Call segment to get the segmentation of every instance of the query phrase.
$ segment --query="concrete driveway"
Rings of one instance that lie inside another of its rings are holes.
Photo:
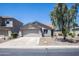
[[[25,48],[33,46],[37,46],[39,43],[40,37],[21,37],[19,38],[5,42],[0,44],[0,48]]]

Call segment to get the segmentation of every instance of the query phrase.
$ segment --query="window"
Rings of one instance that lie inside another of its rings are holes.
[[[9,19],[7,19],[6,24],[9,24]]]
[[[9,24],[9,21],[7,21],[6,24]]]
[[[5,19],[2,19],[1,24],[1,26],[6,26],[5,21]]]
[[[48,30],[46,29],[44,29],[44,33],[47,34]]]

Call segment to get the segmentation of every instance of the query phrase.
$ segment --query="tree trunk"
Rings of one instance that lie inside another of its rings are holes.
[[[67,41],[66,36],[67,35],[64,35],[63,40],[63,42]]]
[[[53,28],[51,31],[51,37],[53,37]]]
[[[63,41],[66,41],[66,37],[65,34],[63,39],[65,40]]]
[[[66,35],[67,37],[64,26],[62,29],[63,37],[63,41],[66,41]]]
[[[40,29],[41,31],[42,37],[44,37],[44,34],[42,28]]]

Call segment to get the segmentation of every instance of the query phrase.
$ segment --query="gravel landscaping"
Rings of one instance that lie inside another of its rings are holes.
[[[63,37],[57,37],[59,38],[53,37],[54,38],[50,37],[42,37],[39,42],[39,45],[44,46],[54,46],[52,45],[57,46],[67,46],[65,45],[69,46],[73,46],[71,45],[78,46],[79,45],[79,41],[78,37],[73,40],[77,40],[78,41],[74,43],[72,42],[67,41],[63,42],[62,39],[63,41]],[[69,40],[71,41],[70,38]]]

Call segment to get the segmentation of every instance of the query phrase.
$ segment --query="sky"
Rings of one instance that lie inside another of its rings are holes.
[[[51,24],[51,19],[50,21],[51,17],[50,19],[50,13],[53,9],[55,6],[55,4],[51,3],[0,3],[0,16],[8,16],[13,17],[17,19],[25,24],[27,24],[27,23],[36,21],[46,24]],[[69,8],[70,8],[72,4],[67,4]],[[77,16],[77,23],[79,23],[78,18]]]

